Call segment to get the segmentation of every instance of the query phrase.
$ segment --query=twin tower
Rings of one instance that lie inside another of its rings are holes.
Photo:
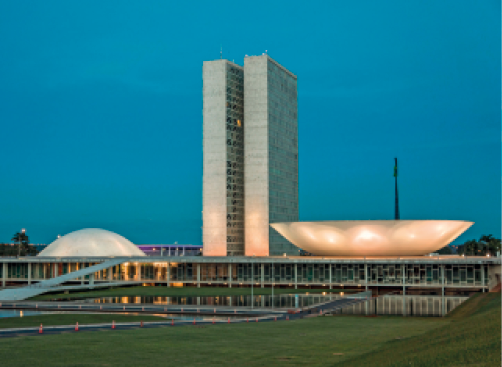
[[[297,77],[265,54],[260,56],[244,57],[244,67],[223,59],[204,62],[203,69],[203,256],[245,256],[298,255],[298,249],[270,227],[269,223],[298,221],[298,132]]]

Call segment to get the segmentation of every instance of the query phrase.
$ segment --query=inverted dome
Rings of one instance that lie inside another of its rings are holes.
[[[82,256],[84,257],[101,256],[105,257],[112,256],[145,256],[145,254],[134,244],[125,238],[113,232],[101,229],[91,228],[72,232],[54,241],[37,255],[40,256],[72,257]]]
[[[310,222],[287,222],[270,224],[274,229],[296,246],[315,255],[338,256],[403,256],[424,255],[438,250],[451,242],[470,227],[474,222],[446,220],[369,220],[365,221],[332,221]]]

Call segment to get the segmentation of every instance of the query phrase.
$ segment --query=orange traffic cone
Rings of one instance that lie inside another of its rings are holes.
[[[39,329],[39,334],[42,334],[43,332],[43,326],[41,323]]]
[[[193,325],[197,324],[196,323],[195,317],[193,320]]]
[[[171,325],[174,326],[174,319],[172,319]]]
[[[115,329],[115,324],[114,320],[112,320],[112,324],[111,328],[114,329]]]
[[[76,322],[75,331],[78,331],[79,330],[78,323],[79,322]]]
[[[143,321],[140,322],[140,327],[143,327]]]

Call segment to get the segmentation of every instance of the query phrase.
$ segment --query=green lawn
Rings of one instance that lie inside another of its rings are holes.
[[[60,293],[56,294],[45,294],[29,299],[32,300],[48,300],[55,299],[78,298],[118,297],[133,296],[145,296],[164,297],[168,296],[175,297],[202,296],[230,296],[251,295],[251,288],[204,287],[200,288],[192,287],[175,287],[143,286],[135,286],[133,287],[122,287],[110,289],[88,291],[84,292],[78,292],[67,294]],[[274,295],[283,294],[291,294],[331,292],[337,293],[342,292],[354,292],[354,290],[334,289],[290,289],[274,288]],[[253,290],[254,295],[270,295],[272,292],[271,288],[265,288],[255,287]]]
[[[203,328],[183,327],[119,331],[87,332],[6,339],[0,339],[0,360],[3,366],[27,366],[40,365],[63,366],[155,366],[159,365],[192,366],[241,366],[286,365],[325,366],[500,366],[500,306],[500,293],[479,295],[463,304],[456,312],[447,318],[337,316],[312,318],[294,321],[224,325],[210,325]]]

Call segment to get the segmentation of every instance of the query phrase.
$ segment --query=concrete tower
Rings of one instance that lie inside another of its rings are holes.
[[[244,130],[245,142],[245,252],[247,256],[262,256],[287,254],[292,255],[298,254],[298,249],[268,225],[274,222],[298,221],[298,127],[297,104],[297,77],[267,55],[246,57],[244,61],[244,118],[246,125]]]
[[[298,152],[297,109],[297,77],[267,55],[245,57],[244,68],[226,60],[203,62],[203,256],[252,255],[261,256],[289,254],[298,254],[298,249],[268,225],[273,222],[298,221]]]
[[[203,65],[203,255],[210,256],[244,255],[244,133],[243,108],[244,98],[243,94],[244,84],[243,68],[227,60],[205,61]]]

